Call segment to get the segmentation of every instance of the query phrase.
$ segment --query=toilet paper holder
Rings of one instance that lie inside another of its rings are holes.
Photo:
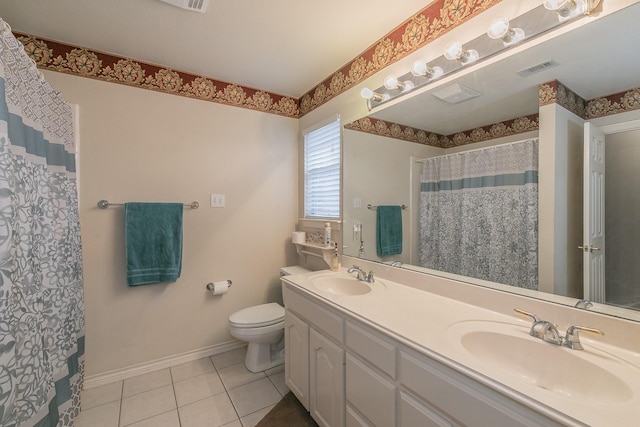
[[[215,284],[212,282],[208,282],[206,286],[206,289],[211,291],[212,290],[214,289]],[[233,286],[232,285],[232,281],[228,279],[226,281],[229,287]]]

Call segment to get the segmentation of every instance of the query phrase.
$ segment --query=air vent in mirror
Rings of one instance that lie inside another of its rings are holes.
[[[434,96],[446,102],[450,103],[455,104],[477,97],[482,95],[482,94],[474,90],[459,84],[454,84],[432,93]]]
[[[207,8],[208,8],[209,0],[159,0],[161,1],[181,8],[187,10],[194,11],[202,13],[206,12]]]
[[[517,73],[522,77],[527,77],[534,74],[545,70],[560,65],[554,60],[548,60],[538,64],[530,67],[520,71]]]

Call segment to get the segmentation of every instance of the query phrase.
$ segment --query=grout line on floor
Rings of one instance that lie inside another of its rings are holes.
[[[123,379],[122,384],[120,398],[119,408],[118,419],[118,427],[121,425],[122,412],[122,408],[124,397],[124,381]]]

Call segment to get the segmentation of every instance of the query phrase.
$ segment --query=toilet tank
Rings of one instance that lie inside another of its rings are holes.
[[[295,265],[297,266],[282,267],[280,270],[280,275],[281,277],[290,275],[306,273],[311,271],[311,270]]]

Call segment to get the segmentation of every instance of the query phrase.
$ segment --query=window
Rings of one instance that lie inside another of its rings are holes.
[[[341,145],[340,122],[339,118],[329,124],[304,134],[304,169],[305,177],[304,190],[305,218],[340,218],[340,175]]]

